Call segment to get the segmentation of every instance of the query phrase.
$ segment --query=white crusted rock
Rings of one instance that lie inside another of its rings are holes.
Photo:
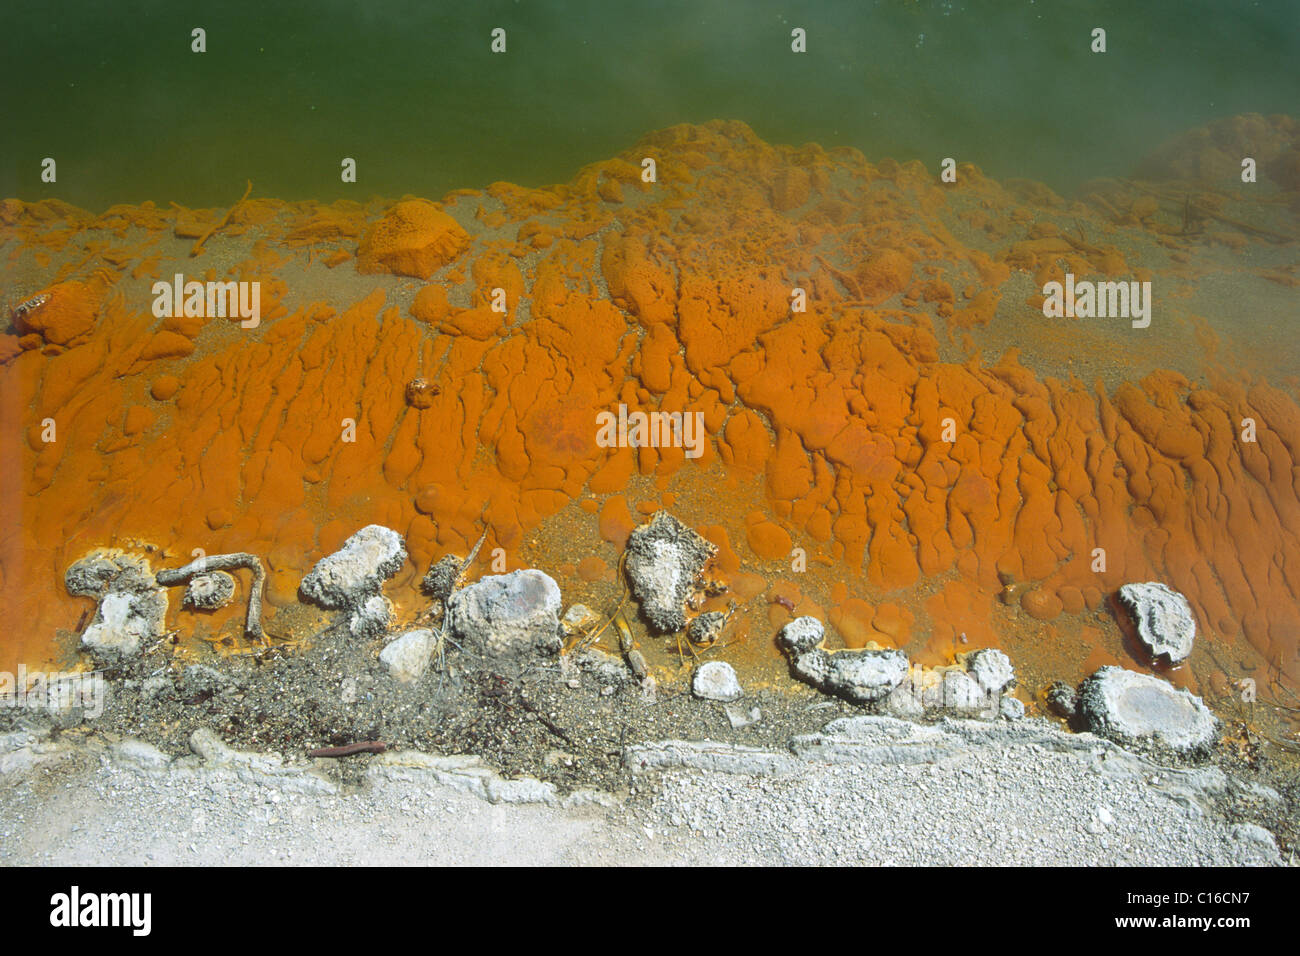
[[[1203,754],[1212,747],[1217,737],[1220,722],[1198,697],[1185,690],[1177,689],[1162,679],[1107,665],[1084,682],[1080,695],[1080,711],[1091,731],[1125,745],[1165,749],[1181,754]]]
[[[320,560],[301,582],[300,591],[306,598],[326,609],[354,609],[380,591],[384,581],[396,573],[406,561],[407,555],[401,535],[391,529],[378,525],[369,525],[349,537],[340,550]]]
[[[707,700],[726,702],[734,701],[743,696],[743,691],[735,671],[731,665],[722,661],[710,661],[699,666],[695,672],[692,684],[692,691],[696,697]]]
[[[800,617],[784,626],[778,637],[778,644],[787,652],[792,670],[797,677],[825,691],[856,702],[869,703],[887,698],[908,674],[908,659],[902,651],[888,649],[849,649],[830,652],[819,646],[824,634],[824,626],[814,617]]]
[[[228,572],[218,570],[196,575],[190,579],[182,600],[183,606],[201,610],[213,610],[226,606],[233,598],[235,591],[235,580]]]
[[[140,654],[146,643],[164,636],[168,599],[165,590],[158,586],[148,561],[142,556],[114,549],[101,549],[89,553],[69,567],[65,575],[65,585],[71,594],[96,598],[99,603],[91,623],[82,634],[81,645],[97,657],[111,662]]]
[[[1015,680],[1014,668],[1006,654],[1000,650],[988,648],[974,651],[967,655],[964,662],[967,671],[985,692],[991,695],[998,695],[1014,684]]]
[[[685,604],[704,566],[717,552],[717,547],[680,522],[666,511],[659,511],[645,524],[635,529],[629,536],[626,555],[626,569],[632,592],[641,606],[642,613],[653,628],[660,633],[673,633],[686,626]]]
[[[447,625],[458,642],[493,656],[516,656],[540,653],[548,655],[558,654],[562,646],[558,613],[561,605],[561,595],[557,583],[548,575],[533,568],[502,575],[488,576],[455,592],[449,600]]]
[[[1171,663],[1179,663],[1190,655],[1196,632],[1195,620],[1189,603],[1183,595],[1158,582],[1124,584],[1119,590],[1120,599],[1130,611],[1140,639],[1152,656],[1165,658]]]
[[[402,683],[410,683],[419,679],[425,672],[432,658],[436,644],[436,635],[431,629],[413,629],[402,634],[387,644],[380,653],[379,659],[386,667],[391,677]]]
[[[91,623],[83,634],[81,644],[98,657],[110,660],[138,655],[146,642],[158,639],[164,636],[167,596],[160,588],[127,591],[111,591],[104,596]]]

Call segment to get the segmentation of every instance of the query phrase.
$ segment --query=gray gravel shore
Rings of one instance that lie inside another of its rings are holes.
[[[1265,823],[1290,811],[1280,794],[1210,767],[1170,769],[1094,737],[1064,733],[1038,720],[984,725],[962,720],[927,726],[860,717],[793,740],[787,752],[716,743],[653,743],[627,751],[632,783],[625,793],[562,798],[544,786],[514,785],[461,758],[351,757],[365,772],[342,775],[327,760],[301,764],[231,751],[175,759],[137,742],[13,745],[0,759],[0,862],[11,865],[611,864],[1190,865],[1276,865],[1285,863]]]

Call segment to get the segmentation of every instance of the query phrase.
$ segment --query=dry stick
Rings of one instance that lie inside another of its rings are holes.
[[[309,757],[324,758],[339,758],[362,753],[369,753],[380,754],[386,752],[387,744],[377,741],[366,741],[335,747],[321,748],[307,752]]]
[[[247,639],[260,643],[266,643],[266,637],[261,624],[261,607],[265,573],[259,559],[250,553],[234,553],[201,557],[178,569],[166,569],[158,571],[154,578],[160,586],[169,587],[187,583],[192,578],[208,571],[243,568],[252,572],[253,579],[248,603],[244,633]]]
[[[578,640],[566,653],[587,648],[598,641],[601,635],[613,624],[618,628],[620,636],[620,645],[626,654],[632,647],[623,647],[624,641],[622,633],[622,627],[626,627],[626,622],[619,628],[616,619],[630,596],[630,591],[623,571],[627,553],[626,549],[620,556],[616,571],[618,578],[622,583],[622,588],[620,600],[614,611],[601,627],[592,633]]]
[[[460,567],[457,575],[457,579],[466,572],[475,560],[486,538],[487,530],[485,530],[471,550],[469,555]]]
[[[1189,210],[1203,217],[1212,219],[1240,230],[1279,242],[1297,242],[1297,236],[1277,232],[1250,224],[1218,213],[1204,206],[1190,202],[1190,194],[1184,194],[1185,211]],[[1125,184],[1152,195],[1172,201],[1177,202],[1177,198],[1135,182],[1124,180]]]
[[[450,593],[443,603],[444,609],[443,618],[439,626],[433,656],[437,659],[439,672],[444,670],[444,659],[445,639],[447,623],[446,616],[448,603],[450,599]],[[485,529],[465,560],[460,566],[453,582],[453,591],[457,583],[473,563],[486,539],[487,530]]]
[[[1086,199],[1101,205],[1111,216],[1115,220],[1122,218],[1123,214],[1118,210],[1101,195],[1094,192],[1089,195]]]
[[[225,227],[236,209],[246,200],[251,193],[252,185],[249,179],[244,195],[236,203],[229,208],[221,220],[198,239],[190,250],[189,256],[194,257],[201,253],[204,244],[214,233]]]
[[[863,298],[862,291],[855,278],[848,274],[834,267],[819,254],[815,254],[814,257],[822,266],[828,270],[833,277],[840,281],[841,284],[859,300]]]
[[[574,745],[572,738],[543,711],[526,698],[523,694],[516,691],[514,697],[523,707],[535,716],[546,729],[569,744]]]

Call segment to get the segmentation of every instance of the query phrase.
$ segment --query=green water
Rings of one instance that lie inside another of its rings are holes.
[[[682,122],[742,118],[769,141],[856,146],[871,158],[972,161],[995,176],[1027,176],[1066,190],[1092,176],[1122,174],[1163,139],[1214,118],[1244,112],[1295,112],[1300,100],[1300,20],[1295,2],[1029,2],[735,2],[680,0],[634,4],[570,0],[515,2],[232,2],[186,10],[174,3],[5,0],[0,16],[4,77],[0,99],[4,143],[0,195],[31,200],[53,196],[93,209],[145,200],[228,206],[251,178],[257,195],[294,199],[439,194],[504,179],[531,186],[564,181],[579,167],[624,149],[647,131]],[[1106,28],[1108,53],[1090,53],[1090,30]],[[358,184],[340,182],[342,158],[357,159]],[[190,53],[190,30],[207,30],[207,53]],[[58,183],[40,182],[41,160],[57,159]],[[807,30],[808,53],[792,54],[790,30]],[[507,30],[506,54],[490,53],[490,31]]]

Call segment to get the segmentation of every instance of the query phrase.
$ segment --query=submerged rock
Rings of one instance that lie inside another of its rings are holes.
[[[852,649],[829,652],[819,646],[824,636],[824,625],[814,617],[800,617],[784,626],[777,641],[787,652],[793,671],[797,677],[826,691],[856,702],[869,703],[886,698],[908,675],[908,660],[903,652],[895,650]]]
[[[65,584],[72,595],[96,597],[99,603],[91,623],[82,634],[81,645],[97,657],[109,661],[137,655],[147,642],[164,636],[168,600],[165,590],[157,585],[148,561],[140,556],[114,550],[102,550],[91,553],[73,564],[65,574]]]
[[[1112,666],[1102,668],[1084,682],[1080,695],[1079,709],[1089,730],[1127,746],[1152,746],[1186,755],[1203,753],[1209,750],[1217,736],[1219,721],[1199,698],[1184,690],[1177,689],[1162,679]]]
[[[403,683],[413,682],[424,674],[432,658],[437,642],[436,634],[430,629],[414,629],[400,635],[386,645],[380,653],[379,658],[393,679]]]
[[[632,591],[649,623],[657,632],[670,633],[681,630],[686,624],[685,604],[704,566],[717,552],[717,547],[664,511],[657,511],[649,522],[632,531],[627,544],[626,569]]]
[[[197,575],[189,581],[182,600],[183,606],[201,610],[214,610],[229,604],[233,598],[235,590],[235,582],[233,577],[224,571],[214,571]]]
[[[570,635],[582,632],[599,623],[599,615],[583,604],[573,604],[565,613],[561,621],[564,632]]]
[[[385,580],[397,573],[405,562],[407,555],[401,535],[391,529],[378,525],[370,525],[353,534],[339,551],[320,560],[301,582],[300,590],[304,597],[326,609],[356,609],[379,592]]]
[[[422,588],[427,595],[439,601],[446,601],[454,589],[456,581],[459,575],[462,560],[454,555],[447,555],[430,566],[422,581]]]
[[[1163,657],[1171,663],[1179,663],[1190,655],[1196,631],[1191,605],[1183,595],[1158,582],[1123,585],[1119,590],[1120,599],[1130,611],[1140,639],[1153,657]]]
[[[728,616],[721,612],[714,611],[702,614],[691,620],[688,626],[687,633],[689,640],[698,645],[709,645],[714,643],[720,638]]]
[[[561,595],[557,583],[548,575],[533,568],[502,575],[488,576],[455,592],[449,600],[446,625],[460,644],[494,656],[514,656],[533,653],[558,654],[562,647],[561,632],[558,615],[561,604]]]
[[[362,238],[357,250],[357,271],[362,274],[387,273],[427,280],[440,268],[460,256],[471,244],[470,237],[454,218],[441,210],[438,205],[425,199],[410,199],[395,203],[384,216],[372,225]]]
[[[692,684],[692,691],[696,697],[707,700],[726,702],[734,701],[743,696],[743,691],[734,669],[730,664],[720,661],[710,661],[699,666],[695,672]]]
[[[65,586],[70,594],[99,599],[110,590],[128,590],[151,586],[155,583],[150,564],[143,556],[115,549],[100,549],[89,553],[71,565],[65,573]]]

